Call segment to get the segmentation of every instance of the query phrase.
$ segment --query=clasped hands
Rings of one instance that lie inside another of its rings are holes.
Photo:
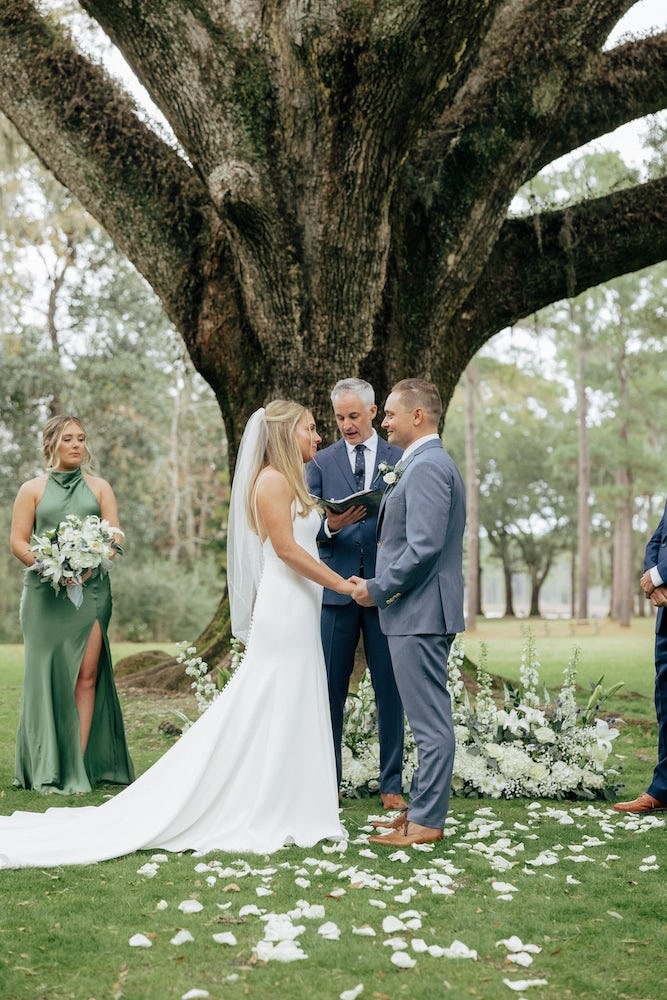
[[[661,585],[656,587],[652,579],[650,570],[647,570],[640,579],[640,586],[646,598],[650,600],[655,607],[663,607],[667,606],[667,585]]]
[[[375,603],[368,592],[366,579],[353,576],[349,578],[349,582],[354,585],[354,589],[351,594],[352,598],[361,606],[366,607],[372,607]]]

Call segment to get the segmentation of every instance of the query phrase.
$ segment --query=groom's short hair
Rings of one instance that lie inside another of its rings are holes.
[[[437,427],[442,416],[443,408],[440,394],[436,386],[432,383],[422,379],[410,378],[400,381],[393,386],[391,392],[399,395],[402,403],[407,409],[421,408],[426,415],[429,422]]]
[[[356,377],[352,377],[338,381],[332,390],[330,396],[333,405],[335,406],[335,402],[337,397],[348,393],[357,395],[368,409],[375,403],[375,393],[371,384],[364,380]]]

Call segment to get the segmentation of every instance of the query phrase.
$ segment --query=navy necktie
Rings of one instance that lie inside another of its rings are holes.
[[[365,449],[365,444],[358,444],[355,448],[356,453],[354,475],[357,487],[357,491],[363,490],[365,486],[365,459],[364,455]]]

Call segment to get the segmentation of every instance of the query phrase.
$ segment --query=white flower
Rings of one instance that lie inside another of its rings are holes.
[[[57,594],[61,589],[76,607],[80,607],[83,599],[82,578],[90,570],[97,570],[101,576],[111,570],[112,562],[111,557],[116,546],[116,535],[123,535],[122,531],[93,514],[82,519],[72,513],[54,529],[49,530],[40,535],[33,535],[30,548],[35,553],[36,561],[31,569],[38,574],[43,581],[49,583]]]

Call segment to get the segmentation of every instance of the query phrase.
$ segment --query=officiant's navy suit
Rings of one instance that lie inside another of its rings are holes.
[[[419,764],[410,789],[409,821],[434,829],[443,828],[448,806],[455,747],[450,698],[447,688],[447,661],[454,635],[464,630],[462,555],[465,520],[465,491],[460,472],[436,435],[406,452],[398,481],[385,492],[378,515],[378,552],[374,576],[366,581],[369,594],[379,609],[381,628],[388,638],[397,684],[418,749]]]
[[[324,588],[321,624],[322,639],[327,670],[332,723],[338,779],[340,784],[342,770],[341,749],[344,710],[359,634],[363,635],[364,650],[374,688],[377,708],[380,758],[380,788],[383,793],[400,793],[402,789],[402,770],[404,714],[392,667],[387,640],[379,626],[377,607],[362,608],[349,597]],[[318,535],[319,557],[344,578],[374,575],[377,550],[376,531],[378,518],[374,515],[347,527],[329,537],[323,525]],[[309,492],[324,499],[339,499],[358,491],[344,439],[322,450],[306,467]],[[383,478],[378,473],[378,464],[383,463],[393,466],[401,457],[402,451],[379,436],[372,482],[373,488],[385,488]]]

